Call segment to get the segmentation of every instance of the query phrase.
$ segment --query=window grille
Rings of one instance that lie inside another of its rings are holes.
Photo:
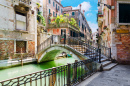
[[[26,53],[26,41],[16,41],[16,53],[21,53],[21,49],[22,49],[22,53]]]

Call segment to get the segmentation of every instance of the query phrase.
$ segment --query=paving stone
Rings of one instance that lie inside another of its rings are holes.
[[[80,83],[78,86],[130,86],[130,65],[119,65],[113,68],[113,69],[109,71],[105,71],[101,72],[101,74],[97,76],[91,81],[87,84],[83,83],[85,84]],[[87,79],[86,80],[87,82]]]

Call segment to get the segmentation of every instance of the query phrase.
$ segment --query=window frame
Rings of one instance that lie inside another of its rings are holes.
[[[130,1],[117,1],[117,20],[116,20],[118,25],[130,25],[130,23],[120,23],[119,20],[119,4],[130,4]]]
[[[20,40],[16,40],[14,44],[15,44],[15,47],[14,52],[16,52],[17,53],[17,42],[25,42],[25,52],[23,53],[28,53],[28,41]],[[18,53],[22,53],[20,52],[18,52]]]
[[[16,11],[15,12],[15,30],[19,30],[17,28],[17,21],[16,17],[17,13],[19,15],[25,16],[26,18],[26,27],[25,25],[26,29],[25,27],[26,30],[22,30],[24,31],[27,31],[27,27],[28,22],[27,19],[28,21],[27,14],[28,13],[23,13]]]
[[[62,8],[61,9],[61,13],[63,13]]]
[[[49,16],[51,12],[51,9],[49,9]]]
[[[76,16],[75,15],[75,13],[76,12],[72,12],[72,16]],[[73,14],[74,13],[74,15]]]
[[[51,4],[51,0],[49,0],[49,4]]]
[[[53,7],[55,7],[55,2],[53,0]]]
[[[53,17],[55,17],[55,12],[53,10]]]

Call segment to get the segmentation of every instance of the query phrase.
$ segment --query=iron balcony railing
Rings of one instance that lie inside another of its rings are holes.
[[[30,5],[32,0],[19,0],[19,2],[27,5]]]
[[[76,27],[68,23],[61,23],[59,26],[55,24],[50,24],[49,23],[48,28],[69,28],[74,30],[78,32],[79,32],[79,28]]]
[[[68,63],[68,65],[59,66],[59,67],[52,68],[37,72],[33,73],[32,73],[25,75],[10,79],[2,81],[0,81],[0,86],[73,86],[79,83],[85,79],[90,76],[97,71],[97,64],[95,63],[90,59],[86,60],[73,63]]]

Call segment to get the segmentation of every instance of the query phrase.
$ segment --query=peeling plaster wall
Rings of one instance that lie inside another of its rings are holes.
[[[12,40],[14,44],[14,53],[16,50],[16,40],[21,40],[29,42],[28,41],[34,42],[33,43],[32,47],[36,47],[34,48],[27,47],[31,49],[26,49],[29,50],[33,49],[32,51],[33,53],[35,50],[35,54],[37,50],[36,50],[37,48],[36,49],[37,43],[37,20],[36,5],[37,7],[36,2],[40,1],[38,0],[32,0],[30,6],[29,4],[30,8],[27,14],[27,23],[26,27],[27,27],[26,31],[17,31],[16,29],[16,25],[15,21],[16,23],[15,16],[15,8],[14,10],[15,3],[14,5],[13,0],[0,0],[0,7],[1,11],[0,16],[0,42],[3,42],[3,40]],[[21,20],[22,22],[23,18],[22,20],[19,16],[19,20]],[[34,12],[34,14],[32,14],[32,9]],[[8,45],[10,45],[9,43]],[[12,43],[11,44],[12,46]],[[28,47],[28,44],[27,45]]]

